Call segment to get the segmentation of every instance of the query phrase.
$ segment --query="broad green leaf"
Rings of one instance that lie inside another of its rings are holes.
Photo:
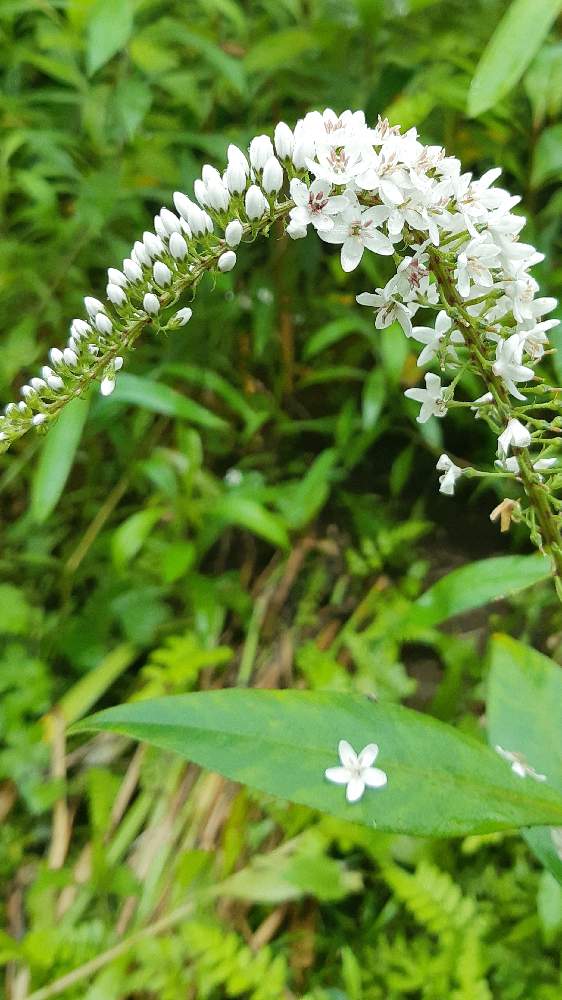
[[[121,403],[133,404],[156,413],[188,421],[211,430],[224,430],[229,426],[224,420],[206,408],[186,397],[170,387],[145,377],[124,373],[119,375],[113,394],[98,405],[111,406]]]
[[[562,824],[562,796],[547,786],[518,780],[503,760],[486,746],[429,717],[399,706],[376,704],[364,697],[339,693],[229,689],[160,699],[110,708],[80,723],[74,730],[109,730],[147,741],[230,778],[276,796],[385,831],[424,836],[456,836],[531,825]],[[347,804],[343,787],[330,784],[324,777],[325,769],[338,764],[337,746],[340,739],[347,739],[357,751],[373,741],[381,747],[377,763],[389,776],[385,788],[366,791],[359,803]]]
[[[308,360],[351,334],[363,333],[371,336],[373,331],[372,324],[358,316],[344,316],[329,322],[313,333],[307,341],[304,348],[304,356]]]
[[[253,499],[234,491],[220,496],[206,507],[206,517],[215,519],[225,524],[230,524],[242,527],[261,537],[275,546],[284,549],[289,548],[290,544],[286,529],[281,518]]]
[[[133,24],[133,6],[131,0],[98,0],[91,12],[88,21],[86,59],[88,74],[92,75],[98,70],[126,45],[131,35]]]
[[[411,608],[411,616],[415,622],[427,626],[434,626],[455,615],[460,614],[493,601],[506,598],[552,576],[549,558],[537,554],[528,556],[513,556],[497,557],[476,562],[455,570],[443,577],[420,597]]]
[[[470,86],[468,98],[468,114],[476,117],[489,109],[508,93],[519,80],[534,57],[562,8],[562,0],[513,0],[493,34],[481,57]]]
[[[370,430],[376,426],[379,417],[383,406],[386,394],[386,385],[385,374],[381,368],[373,368],[366,381],[363,389],[362,402],[362,419],[363,429]]]
[[[488,686],[487,715],[489,740],[493,746],[500,745],[505,750],[523,754],[527,762],[539,773],[547,775],[547,785],[562,793],[562,668],[544,655],[506,635],[497,635],[491,641],[491,668]],[[529,831],[524,834],[531,848],[555,876],[562,882],[562,826],[557,824],[558,833],[554,832],[554,838],[550,828]],[[518,778],[522,784],[538,784],[533,777]]]
[[[557,178],[562,174],[562,124],[558,124],[544,130],[540,135],[534,151],[531,178],[532,188],[539,188],[544,184]]]
[[[31,488],[31,516],[35,523],[40,524],[44,523],[56,507],[70,474],[89,409],[89,400],[76,398],[65,407],[54,426],[44,440],[32,481]]]
[[[303,53],[320,47],[318,33],[299,27],[292,27],[285,30],[262,38],[254,44],[247,54],[244,61],[245,68],[252,72],[266,70],[270,74],[278,68],[286,65],[301,57]]]
[[[117,569],[123,569],[138,553],[151,532],[164,513],[163,507],[143,509],[132,514],[114,532],[111,543],[113,562]]]

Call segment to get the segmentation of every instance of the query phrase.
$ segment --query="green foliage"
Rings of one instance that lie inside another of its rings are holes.
[[[179,994],[218,1000],[229,995],[338,1000],[475,1000],[558,1000],[560,991],[559,893],[523,839],[497,834],[444,843],[387,835],[237,789],[176,759],[107,735],[67,746],[65,774],[54,768],[55,705],[68,721],[116,703],[225,686],[305,687],[407,703],[481,739],[488,632],[499,628],[561,661],[562,620],[516,526],[506,539],[488,524],[488,513],[505,495],[489,488],[454,501],[436,495],[434,465],[443,448],[460,459],[483,451],[485,430],[458,410],[449,424],[420,431],[402,396],[420,378],[409,343],[395,328],[380,332],[350,308],[357,293],[386,281],[385,261],[365,262],[352,276],[331,271],[317,244],[301,241],[288,252],[275,237],[247,250],[235,275],[220,275],[216,288],[201,287],[190,326],[143,343],[112,397],[92,399],[87,420],[52,465],[46,444],[29,439],[0,460],[0,862],[6,917],[0,947],[8,998],[32,993],[192,903],[192,910],[63,993],[70,1000],[176,1000]],[[119,2],[0,3],[0,340],[0,397],[7,402],[53,344],[61,344],[85,294],[103,291],[107,265],[117,264],[174,188],[188,189],[205,160],[221,162],[227,147],[315,107],[360,107],[419,130],[425,142],[445,143],[476,174],[499,162],[507,188],[522,194],[531,239],[547,257],[539,280],[549,296],[562,290],[559,133],[561,106],[559,27],[546,35],[534,1],[522,56],[511,38],[490,84],[505,95],[477,119],[464,116],[475,70],[511,4],[506,0],[313,0],[187,0]],[[408,903],[410,889],[443,924],[472,904],[474,917],[458,932],[436,933]],[[483,558],[512,558],[511,573],[485,580]]]

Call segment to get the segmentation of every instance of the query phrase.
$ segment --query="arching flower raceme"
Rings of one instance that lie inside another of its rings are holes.
[[[191,307],[181,305],[182,295],[192,297],[203,274],[228,271],[236,265],[240,246],[283,226],[289,239],[303,239],[310,229],[325,242],[339,247],[343,271],[359,268],[368,253],[380,257],[386,284],[358,295],[357,302],[371,309],[376,330],[401,326],[413,350],[420,344],[418,366],[438,365],[440,373],[426,372],[425,385],[407,388],[406,396],[420,403],[419,423],[460,407],[490,427],[496,438],[500,475],[517,473],[528,503],[514,502],[532,537],[552,554],[557,585],[562,598],[562,542],[557,492],[562,488],[562,479],[555,473],[540,479],[559,436],[562,402],[537,368],[549,348],[548,333],[558,321],[546,318],[557,302],[541,294],[530,269],[544,257],[520,238],[525,219],[515,213],[519,199],[497,185],[499,170],[494,168],[479,179],[463,171],[460,162],[440,147],[423,145],[414,127],[403,133],[383,119],[370,124],[361,111],[327,109],[306,114],[293,128],[280,121],[272,136],[256,135],[246,151],[230,144],[224,171],[206,163],[191,196],[178,190],[154,218],[154,231],[145,231],[122,261],[108,269],[105,300],[89,295],[84,298],[85,316],[72,320],[66,344],[51,351],[49,364],[22,386],[20,402],[8,404],[0,418],[0,450],[4,450],[31,428],[44,434],[65,405],[97,381],[104,395],[112,391],[122,363],[144,330],[179,330],[191,317]],[[452,493],[461,473],[446,455],[439,458],[440,492]],[[474,399],[466,398],[475,383],[479,387]],[[421,322],[412,327],[412,319],[421,311]],[[488,470],[472,470],[471,474],[488,475]]]

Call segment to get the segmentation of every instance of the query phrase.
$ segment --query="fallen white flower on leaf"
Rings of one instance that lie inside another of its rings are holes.
[[[325,776],[328,780],[336,784],[346,784],[346,800],[351,803],[359,801],[367,787],[372,788],[383,788],[387,782],[387,776],[385,772],[372,766],[378,755],[379,749],[378,744],[369,744],[357,755],[347,740],[339,740],[338,751],[342,766],[334,767],[326,769]]]

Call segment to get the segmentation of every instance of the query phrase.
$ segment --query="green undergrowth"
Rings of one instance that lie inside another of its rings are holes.
[[[434,466],[441,451],[477,459],[490,452],[486,429],[456,410],[445,429],[436,419],[421,427],[403,391],[421,378],[401,329],[378,330],[353,307],[355,294],[385,282],[385,262],[365,261],[351,276],[315,241],[288,246],[276,233],[265,245],[248,247],[237,270],[200,289],[191,324],[166,338],[142,342],[109,399],[94,398],[72,454],[29,437],[0,459],[0,879],[4,900],[0,956],[7,1000],[61,995],[71,1000],[400,1000],[559,1000],[562,915],[560,890],[516,833],[446,842],[385,836],[242,790],[194,767],[108,734],[64,744],[63,726],[117,702],[234,685],[345,691],[417,707],[483,740],[488,635],[505,631],[562,660],[562,619],[546,582],[436,624],[411,609],[432,582],[474,559],[527,552],[516,526],[503,538],[488,516],[504,494],[463,484],[456,498],[439,497]],[[358,0],[188,0],[5,2],[0,5],[0,396],[6,402],[51,346],[62,343],[83,296],[104,290],[106,266],[117,265],[175,188],[187,189],[206,160],[221,164],[227,146],[318,106],[355,107],[419,129],[424,141],[443,143],[475,172],[501,163],[507,187],[522,194],[530,239],[548,258],[538,269],[545,294],[560,295],[562,44],[554,28],[518,86],[479,118],[467,118],[466,104],[475,65],[507,3]],[[545,362],[561,377],[556,355]],[[64,988],[51,985],[74,973]]]

